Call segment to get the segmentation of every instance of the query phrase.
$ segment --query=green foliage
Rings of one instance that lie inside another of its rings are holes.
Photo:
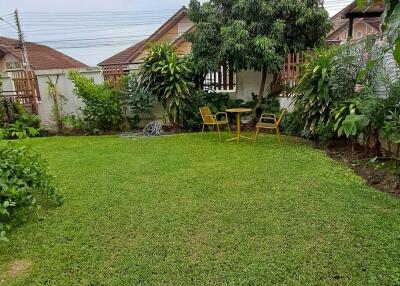
[[[53,179],[48,170],[46,164],[42,161],[37,153],[30,151],[24,147],[17,146],[10,144],[0,145],[0,240],[7,241],[6,233],[10,230],[11,226],[19,220],[24,211],[32,211],[39,207],[39,201],[48,201],[57,204],[62,204],[62,198],[57,192],[52,182]]]
[[[389,111],[389,113],[386,118],[383,129],[384,137],[388,139],[391,142],[396,144],[400,144],[400,111],[396,110],[394,111]]]
[[[96,84],[93,79],[87,78],[75,71],[71,70],[69,73],[69,77],[75,85],[74,92],[78,97],[82,99],[85,105],[82,109],[84,119],[87,123],[90,132],[96,132],[99,130],[104,131],[112,129],[117,129],[121,119],[121,109],[119,97],[119,91],[111,87],[107,82],[100,84]]]
[[[334,137],[334,135],[333,128],[331,124],[325,124],[321,122],[319,122],[316,127],[315,133],[316,139],[318,142],[324,145],[329,145]]]
[[[240,106],[243,102],[242,100],[234,100],[229,98],[229,94],[220,93],[203,91],[194,91],[191,97],[190,96],[190,101],[185,104],[182,111],[183,115],[183,127],[188,130],[193,131],[199,130],[202,125],[202,119],[199,112],[199,108],[206,106],[210,107],[212,113],[216,113],[228,109],[228,108]]]
[[[352,102],[346,102],[339,105],[339,106],[332,110],[331,117],[333,125],[333,128],[337,133],[339,137],[344,134],[348,138],[356,136],[362,133],[369,124],[370,123],[369,119],[365,115],[359,114],[355,104]]]
[[[38,115],[29,113],[19,104],[16,102],[4,100],[3,103],[4,111],[4,121],[3,126],[0,126],[0,139],[21,139],[39,136],[42,129],[40,125],[40,119]]]
[[[51,99],[53,102],[52,112],[53,118],[56,122],[58,131],[59,134],[63,134],[64,130],[64,123],[65,119],[64,117],[63,106],[66,102],[66,98],[58,91],[58,87],[57,86],[59,78],[58,74],[55,81],[53,81],[49,76],[48,79],[47,84],[48,90],[48,94]]]
[[[385,0],[385,8],[384,12],[382,16],[383,22],[383,30],[387,32],[387,37],[389,42],[394,49],[394,56],[396,61],[400,66],[400,2],[397,0]]]
[[[302,137],[303,133],[302,132],[304,129],[305,123],[303,119],[302,113],[300,110],[296,110],[293,112],[287,113],[284,118],[282,125],[283,130],[286,135],[301,137]]]
[[[123,113],[125,118],[130,121],[130,127],[135,127],[142,117],[149,115],[153,107],[156,100],[155,96],[150,92],[150,87],[141,83],[138,75],[131,73],[123,78],[122,83],[122,92],[121,97],[123,108]]]
[[[69,114],[64,116],[64,121],[71,126],[73,130],[79,133],[85,133],[85,131],[89,130],[89,127],[87,123],[82,117],[73,114]],[[92,130],[92,134],[97,132],[96,131],[96,130]]]
[[[329,119],[329,115],[334,105],[337,104],[340,98],[334,98],[329,87],[329,76],[331,72],[331,63],[332,59],[335,54],[335,49],[331,48],[332,49],[316,49],[313,54],[306,53],[305,63],[301,65],[301,77],[295,91],[299,94],[295,98],[296,108],[303,112],[303,119],[306,123],[305,128],[310,130],[313,133],[317,124],[321,122],[325,125]]]
[[[333,98],[340,100],[346,100],[357,95],[354,88],[356,84],[366,84],[371,86],[375,77],[377,76],[374,71],[375,69],[375,65],[379,59],[379,58],[372,59],[372,52],[375,41],[373,37],[368,37],[355,44],[348,42],[335,49],[334,54],[331,60],[331,69],[329,75],[329,85]]]
[[[329,31],[331,26],[327,11],[323,8],[320,0],[299,1],[295,0],[281,1],[255,0],[251,1],[235,0],[213,0],[207,1],[202,4],[196,0],[190,0],[189,18],[196,24],[196,30],[186,37],[192,42],[192,55],[195,65],[195,72],[203,75],[208,73],[217,71],[222,63],[226,63],[232,71],[249,70],[261,71],[262,74],[257,102],[257,109],[261,105],[261,101],[264,96],[267,73],[277,74],[280,70],[288,53],[301,52],[323,44],[326,35]]]
[[[232,0],[215,0],[207,1],[202,4],[198,1],[191,0],[189,17],[196,24],[197,30],[188,36],[189,40],[193,43],[192,50],[196,64],[201,72],[215,71],[222,62],[227,62],[233,70],[254,69],[258,71],[264,70],[270,72],[278,71],[288,53],[302,51],[323,43],[324,37],[330,29],[330,24],[328,14],[318,0],[305,1],[276,1],[256,0],[252,1]]]
[[[387,34],[387,38],[390,45],[393,49],[394,57],[396,61],[400,66],[400,1],[396,0],[383,0],[385,6],[382,18],[383,25],[382,26],[383,31]],[[378,0],[357,0],[359,10],[363,10],[365,8],[369,6],[373,6],[375,4],[382,4],[382,1]]]
[[[398,80],[391,84],[388,97],[385,102],[384,110],[386,111],[384,120],[383,129],[385,138],[392,142],[396,144],[400,144],[400,85],[400,80]]]
[[[347,115],[338,130],[338,135],[341,136],[343,132],[348,138],[354,136],[361,134],[363,130],[367,127],[369,123],[369,119],[366,116],[362,115],[352,114],[354,115]]]
[[[148,53],[141,66],[140,69],[141,84],[148,87],[150,92],[156,96],[163,106],[169,120],[175,125],[182,123],[182,108],[190,98],[190,90],[194,85],[191,81],[192,76],[189,64],[185,58],[179,56],[173,49],[172,45],[168,43],[163,43],[152,43],[149,48]]]

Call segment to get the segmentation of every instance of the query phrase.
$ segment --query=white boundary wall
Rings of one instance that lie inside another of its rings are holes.
[[[73,92],[74,86],[71,80],[68,79],[68,75],[69,69],[54,69],[52,70],[41,70],[35,71],[36,76],[37,76],[41,100],[38,104],[38,112],[44,126],[45,127],[50,130],[55,130],[56,128],[55,122],[52,114],[53,102],[48,93],[48,87],[47,83],[50,79],[55,83],[58,75],[57,91],[65,97],[66,101],[63,107],[63,113],[66,115],[70,114],[73,115],[79,115],[81,111],[80,110],[83,105],[81,99],[75,96]],[[97,83],[103,83],[103,77],[100,68],[96,67],[94,68],[75,69],[80,73],[85,76],[92,79]],[[6,74],[3,80],[3,90],[14,90],[13,82],[10,76]]]

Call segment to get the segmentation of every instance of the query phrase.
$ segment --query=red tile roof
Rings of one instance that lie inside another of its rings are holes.
[[[27,42],[26,44],[29,61],[32,68],[37,70],[58,69],[81,68],[89,67],[88,66],[58,51],[49,47],[30,42]],[[18,48],[19,44],[19,41],[15,39],[4,37],[0,37],[0,51],[2,51],[6,54],[10,54],[17,58],[17,59],[22,60],[22,51]]]
[[[124,65],[130,63],[129,59],[130,59],[133,54],[134,54],[143,47],[145,46],[148,41],[149,40],[144,40],[126,49],[107,59],[98,64],[99,66],[110,65]]]
[[[105,60],[98,64],[99,66],[114,65],[123,65],[127,64],[136,63],[134,61],[142,52],[147,47],[147,43],[158,40],[166,33],[183,18],[188,14],[188,10],[186,7],[182,7],[181,9],[176,12],[173,16],[148,38],[134,45],[111,57]],[[173,42],[175,42],[183,37],[182,36],[177,39]]]

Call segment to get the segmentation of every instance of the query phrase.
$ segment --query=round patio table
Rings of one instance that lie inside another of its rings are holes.
[[[243,138],[251,140],[251,138],[244,136],[241,135],[241,123],[240,119],[241,117],[241,113],[245,113],[252,112],[252,109],[246,108],[231,108],[224,111],[231,113],[236,113],[237,128],[236,137],[228,139],[228,141],[231,141],[236,140],[238,144],[240,142],[240,138]]]

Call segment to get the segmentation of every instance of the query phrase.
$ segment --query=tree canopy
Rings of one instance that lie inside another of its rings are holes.
[[[196,25],[197,29],[187,37],[192,43],[192,51],[198,73],[204,73],[217,70],[221,62],[225,62],[234,70],[238,71],[248,69],[263,71],[263,78],[260,90],[262,94],[266,73],[275,73],[280,69],[288,53],[299,52],[323,44],[326,35],[331,27],[327,11],[323,7],[321,0],[211,0],[202,4],[196,0],[191,0],[189,17]]]

